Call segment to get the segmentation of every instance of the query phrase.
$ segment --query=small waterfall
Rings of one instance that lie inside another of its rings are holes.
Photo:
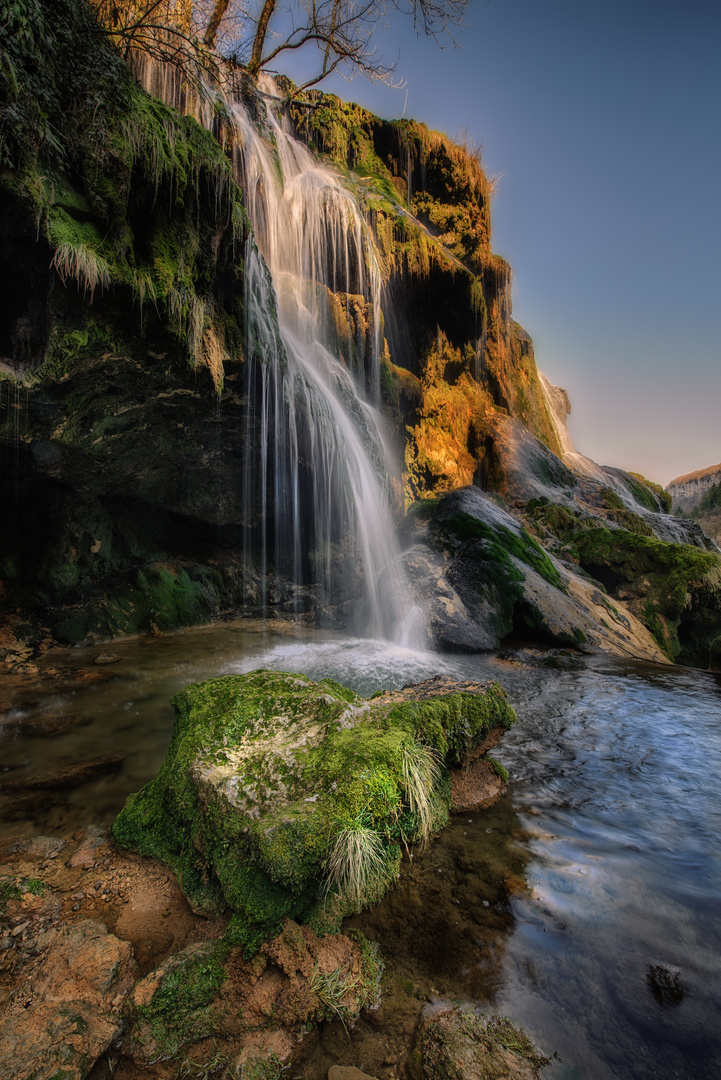
[[[551,383],[544,373],[538,370],[538,374],[546,406],[562,452],[561,456],[564,463],[575,472],[599,481],[608,486],[616,486],[603,467],[576,451],[567,428],[567,418],[571,410],[570,401],[566,390]],[[624,485],[622,494],[627,495],[627,490]]]
[[[223,102],[231,120],[233,164],[254,233],[245,251],[245,390],[247,409],[243,484],[247,516],[244,526],[245,564],[259,571],[262,607],[273,601],[276,585],[283,580],[312,589],[316,610],[361,632],[417,647],[425,643],[425,632],[403,576],[390,508],[391,470],[378,411],[381,340],[381,278],[371,234],[353,198],[335,171],[317,162],[273,110],[278,97],[273,81],[263,76],[252,113],[238,99]],[[180,102],[177,86],[146,60],[137,69],[145,88],[168,93],[174,105]],[[214,111],[188,100],[183,107],[210,128]]]

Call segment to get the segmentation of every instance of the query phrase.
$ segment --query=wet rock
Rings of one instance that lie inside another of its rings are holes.
[[[58,736],[90,722],[89,718],[76,715],[52,712],[31,712],[27,714],[21,714],[14,722],[13,726],[27,736],[43,738]]]
[[[376,1080],[376,1078],[368,1074],[353,1066],[343,1066],[333,1065],[328,1072],[328,1080]]]
[[[11,997],[0,1025],[0,1075],[15,1080],[28,1080],[32,1077],[61,1075],[68,1080],[82,1080],[100,1055],[108,1050],[122,1030],[121,1006],[137,974],[131,946],[118,940],[98,920],[85,920],[63,930],[47,930],[38,941],[40,960],[31,980],[21,982]]]
[[[64,796],[51,792],[37,792],[30,796],[14,800],[6,806],[2,814],[3,819],[9,821],[32,821],[37,820],[48,813],[48,811],[67,804],[67,800]]]
[[[125,759],[123,755],[112,755],[99,756],[87,762],[48,772],[14,780],[4,781],[2,787],[3,793],[8,794],[38,790],[49,790],[75,787],[81,784],[94,779],[103,773],[119,767]]]
[[[496,728],[507,729],[515,717],[500,686],[437,678],[365,700],[329,679],[316,683],[302,675],[260,671],[244,676],[230,676],[187,688],[173,699],[177,715],[173,741],[159,776],[128,802],[112,828],[117,842],[165,860],[177,873],[193,910],[212,912],[231,906],[233,939],[252,955],[264,941],[278,933],[284,917],[307,923],[326,932],[338,928],[341,917],[378,901],[398,872],[401,842],[409,843],[446,823],[450,806],[445,770],[461,764]]]
[[[507,1019],[476,1014],[472,1010],[457,1008],[434,1016],[425,1022],[421,1034],[423,1073],[425,1080],[537,1080],[540,1071],[549,1061],[537,1049],[523,1032],[513,1026]]]
[[[507,775],[503,767],[483,756],[465,769],[453,770],[451,774],[452,802],[451,807],[454,812],[469,812],[491,806],[507,789]]]
[[[133,1060],[146,1063],[175,1058],[183,1046],[212,1034],[219,1022],[219,1010],[214,1002],[224,978],[224,969],[217,956],[217,946],[213,943],[195,943],[168,958],[163,964],[135,984],[126,1007],[126,1015],[134,1026],[125,1050]]]
[[[228,948],[215,941],[194,944],[176,953],[136,984],[124,1010],[131,1032],[124,1050],[135,1061],[142,1064],[175,1058],[184,1047],[214,1034],[243,1044],[236,1065],[242,1077],[257,1075],[250,1070],[250,1063],[265,1060],[286,1061],[309,1024],[324,1019],[341,1019],[346,1026],[355,1022],[363,1009],[372,1008],[379,996],[382,967],[376,947],[359,936],[331,935],[320,940],[311,929],[288,921],[279,937],[265,944],[252,963],[243,959],[241,950]]]
[[[649,989],[659,1005],[666,1007],[681,1005],[686,993],[678,971],[673,971],[661,965],[656,965],[649,968],[646,978]]]
[[[91,826],[76,835],[76,839],[81,839],[81,844],[68,861],[68,866],[88,868],[92,867],[103,850],[107,851],[109,836],[103,828],[96,826]]]
[[[539,641],[665,662],[666,658],[646,627],[619,602],[602,595],[597,582],[587,580],[538,544],[518,520],[477,488],[465,488],[446,495],[430,513],[428,523],[416,526],[418,543],[405,558],[414,598],[423,611],[435,644],[458,651],[482,651],[497,647],[506,636],[514,632]]]

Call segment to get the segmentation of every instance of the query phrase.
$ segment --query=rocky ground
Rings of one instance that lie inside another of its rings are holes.
[[[185,1016],[178,977],[189,970],[196,982],[213,975],[213,958],[228,922],[227,918],[208,919],[193,915],[173,875],[160,863],[120,851],[103,830],[92,826],[67,839],[41,837],[0,842],[0,1077],[4,1080],[85,1080],[169,1080],[177,1078],[275,1078],[290,1063],[291,1076],[340,1080],[454,1077],[533,1077],[538,1060],[529,1062],[522,1045],[503,1028],[505,1043],[494,1049],[476,1019],[457,1014],[450,1005],[421,1007],[416,990],[399,977],[379,983],[380,967],[366,962],[364,938],[354,929],[319,940],[311,929],[287,922],[281,935],[262,947],[255,959],[247,962],[236,949],[227,957],[221,982],[212,985],[207,1005]],[[442,1072],[445,1036],[458,1060],[454,1072]],[[478,1072],[480,1058],[494,1061],[494,1071]],[[399,897],[409,903],[408,880],[399,886]],[[355,1028],[362,1001],[369,1007]],[[173,1017],[163,1007],[172,1000]]]

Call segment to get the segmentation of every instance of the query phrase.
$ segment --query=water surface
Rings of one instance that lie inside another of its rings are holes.
[[[442,673],[477,679],[497,678],[506,688],[520,720],[494,753],[512,773],[508,794],[487,814],[458,817],[415,861],[379,908],[357,920],[380,941],[393,977],[421,998],[464,1001],[507,1014],[522,1023],[547,1052],[559,1052],[548,1075],[599,1080],[637,1080],[721,1077],[721,726],[719,679],[704,672],[665,668],[595,657],[557,667],[555,658],[523,652],[504,658],[438,656],[326,633],[296,635],[287,630],[240,623],[106,646],[120,659],[108,666],[93,665],[99,649],[69,651],[65,662],[109,676],[106,681],[40,697],[26,688],[0,698],[0,750],[5,778],[17,778],[110,752],[126,756],[121,768],[44,804],[38,796],[34,814],[12,815],[17,798],[1,796],[4,833],[61,832],[91,821],[110,822],[128,793],[154,775],[164,756],[173,722],[168,699],[180,687],[207,677],[264,666],[335,678],[364,694]],[[50,713],[75,717],[65,734],[34,737],[32,723]],[[671,992],[658,992],[658,972],[670,981]]]

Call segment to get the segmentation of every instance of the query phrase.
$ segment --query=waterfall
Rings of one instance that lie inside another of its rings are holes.
[[[575,450],[567,425],[567,418],[571,410],[570,401],[566,390],[551,383],[544,373],[538,370],[538,374],[545,403],[557,438],[562,451],[561,456],[564,463],[575,472],[599,481],[615,488],[617,483],[613,477],[609,477],[606,469]],[[627,489],[623,485],[623,494],[628,495]]]
[[[247,402],[246,451],[243,473],[244,505],[249,508],[244,526],[244,561],[260,573],[262,606],[270,602],[273,585],[283,580],[310,587],[319,613],[365,634],[393,639],[405,645],[422,645],[426,636],[419,610],[413,607],[401,567],[390,507],[392,468],[387,455],[378,403],[381,342],[381,276],[370,231],[352,196],[337,173],[314,158],[305,145],[294,138],[287,122],[276,115],[277,91],[271,79],[262,77],[252,114],[238,99],[223,102],[232,127],[232,160],[253,230],[245,254],[245,393]],[[147,60],[139,73],[146,88],[165,89],[166,83]],[[184,105],[200,122],[212,127],[213,112],[191,101]],[[177,90],[172,80],[166,90],[177,104]]]

